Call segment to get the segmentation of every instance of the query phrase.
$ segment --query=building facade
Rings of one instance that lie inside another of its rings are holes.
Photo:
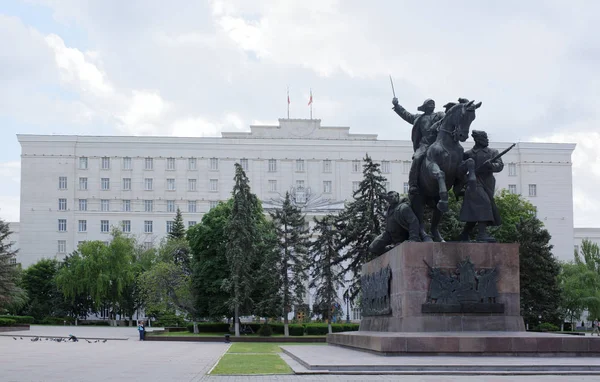
[[[19,236],[20,224],[17,222],[7,222],[8,226],[11,233],[4,241],[2,244],[6,245],[10,245],[10,251],[17,251],[19,248]],[[10,259],[11,264],[17,264],[17,257]]]
[[[224,133],[214,138],[29,135],[17,135],[22,148],[19,252],[18,261],[25,267],[44,257],[61,258],[76,249],[79,243],[89,240],[109,241],[111,228],[116,227],[137,237],[146,246],[156,245],[169,230],[177,208],[182,211],[187,226],[200,222],[203,214],[219,202],[229,198],[233,187],[234,163],[240,163],[247,173],[253,190],[268,209],[277,207],[286,191],[291,191],[295,201],[310,217],[341,209],[345,200],[349,200],[362,178],[362,160],[367,152],[380,165],[389,189],[405,193],[408,188],[408,175],[413,151],[411,142],[403,140],[378,140],[375,134],[351,134],[348,127],[326,127],[318,120],[281,119],[277,126],[250,126],[250,132]],[[575,144],[520,143],[502,158],[506,168],[496,176],[498,188],[521,194],[537,207],[537,214],[551,233],[554,252],[561,259],[571,259],[574,247],[571,157]],[[508,147],[510,143],[492,142],[491,146],[499,150]],[[472,145],[470,141],[463,144],[467,150]]]

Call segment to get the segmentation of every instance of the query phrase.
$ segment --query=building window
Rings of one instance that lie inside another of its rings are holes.
[[[304,180],[297,180],[296,183],[296,188],[304,188],[305,184]]]
[[[131,231],[131,221],[129,220],[123,220],[121,225],[122,227],[122,232],[126,233],[130,233]]]
[[[579,253],[579,245],[575,245],[574,247],[574,251],[575,253]]]
[[[530,197],[534,197],[537,196],[537,188],[536,184],[529,184],[529,195]]]
[[[131,189],[131,178],[123,178],[122,181],[122,187],[124,191],[130,191]]]
[[[360,308],[353,308],[352,311],[352,320],[361,320],[362,318],[362,313]]]
[[[86,170],[84,169],[88,169],[88,158],[86,157],[80,157],[79,160],[79,169]]]
[[[87,199],[80,199],[78,200],[79,210],[82,211],[87,211]]]
[[[188,221],[188,229],[196,225],[198,223],[195,221]]]
[[[304,164],[304,160],[300,159],[299,159],[297,160],[296,161],[296,171],[299,172],[304,172],[305,170]]]
[[[101,169],[106,170],[110,169],[110,158],[108,157],[103,157],[101,160]]]
[[[509,184],[508,188],[509,192],[509,193],[513,194],[517,194],[517,186],[514,184]]]
[[[352,160],[352,172],[356,173],[359,172],[360,172],[360,163],[362,163],[358,160],[354,160],[353,162]]]
[[[144,232],[147,233],[152,233],[153,231],[153,222],[151,221],[144,221]]]
[[[145,158],[145,165],[144,169],[147,170],[153,170],[153,158],[147,157],[149,158]]]
[[[101,189],[104,190],[109,190],[110,188],[110,179],[108,178],[101,178]]]
[[[383,181],[383,186],[385,191],[388,192],[386,191],[390,191],[390,182],[386,182],[388,181],[384,182]]]
[[[170,178],[168,179],[167,180],[167,190],[172,191],[174,191],[176,189],[175,184],[175,180],[174,178]]]
[[[402,169],[403,174],[408,174],[410,172],[411,162],[409,161],[403,161],[403,171]]]
[[[143,249],[146,250],[151,250],[153,247],[153,243],[151,242],[144,242],[143,245]]]
[[[353,181],[352,184],[352,191],[355,192],[359,189],[360,184],[361,183],[357,181]]]
[[[176,168],[176,163],[175,158],[167,158],[167,170],[175,170]]]
[[[404,182],[403,185],[403,193],[407,195],[408,195],[409,191],[409,184],[408,182]]]
[[[59,189],[62,190],[66,190],[67,188],[67,177],[63,176],[59,177]]]
[[[144,200],[144,211],[147,212],[152,212],[153,210],[153,200]]]
[[[147,191],[151,191],[153,188],[153,178],[145,178],[144,183],[146,192]]]
[[[188,179],[188,191],[197,191],[197,179]]]
[[[218,169],[218,158],[210,158],[210,170],[215,171],[219,170]]]
[[[129,200],[123,200],[122,203],[122,208],[123,212],[131,212],[131,201]]]
[[[214,192],[218,191],[218,180],[216,179],[210,179],[209,186],[210,188],[208,189],[212,192]]]
[[[388,161],[382,161],[381,165],[381,169],[382,173],[390,173],[390,162]]]
[[[277,163],[275,159],[269,159],[268,164],[268,172],[276,172],[277,170]]]
[[[62,254],[66,253],[66,240],[58,240],[58,245],[57,252]]]
[[[167,212],[176,212],[176,207],[175,200],[167,200]]]
[[[189,200],[191,201],[188,201],[188,212],[193,213],[197,212],[197,203],[194,199],[194,201]]]
[[[277,181],[275,180],[269,180],[268,182],[269,188],[269,192],[276,192],[277,190]]]
[[[81,232],[87,232],[87,220],[79,220],[78,223],[78,231]]]
[[[9,264],[12,265],[16,265],[17,263],[16,259],[15,257],[11,257],[9,261]]]
[[[132,168],[132,158],[130,157],[124,157],[123,160],[123,169],[126,170],[131,170]]]
[[[244,158],[243,157],[240,161],[240,164],[243,170],[246,172],[248,171],[248,159]]]
[[[323,163],[323,172],[326,173],[331,173],[331,160],[324,160]]]
[[[517,174],[516,168],[516,164],[514,163],[509,163],[508,166],[509,172],[509,176],[516,176]]]
[[[87,190],[88,188],[88,181],[87,177],[80,177],[79,180],[79,190]]]
[[[108,233],[109,231],[109,221],[107,220],[101,220],[101,232],[104,233]]]
[[[323,192],[326,193],[331,193],[331,189],[332,183],[331,181],[324,181],[323,184]]]
[[[192,171],[197,169],[197,162],[196,158],[188,158],[188,170],[192,170]]]
[[[102,199],[101,202],[101,211],[104,212],[108,212],[110,209],[110,200],[106,199]]]
[[[173,226],[174,222],[172,221],[167,221],[166,224],[166,231],[167,233],[171,233],[173,230]]]
[[[217,207],[219,203],[219,201],[209,201],[209,208],[211,209]]]
[[[58,210],[61,211],[66,211],[67,209],[67,199],[63,198],[62,198],[58,200]]]
[[[67,230],[67,220],[65,219],[58,219],[58,231],[61,232],[66,232]]]

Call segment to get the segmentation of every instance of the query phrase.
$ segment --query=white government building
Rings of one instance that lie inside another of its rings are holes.
[[[352,192],[362,178],[362,160],[367,152],[379,164],[391,190],[406,192],[413,148],[409,140],[378,140],[376,134],[351,134],[348,127],[324,127],[318,119],[279,119],[279,125],[250,127],[251,132],[223,132],[221,137],[203,138],[140,136],[101,136],[17,135],[22,148],[21,163],[21,184],[18,262],[25,267],[44,257],[61,258],[76,249],[79,243],[88,240],[108,241],[111,227],[115,226],[135,236],[147,246],[155,245],[168,231],[177,207],[181,209],[187,226],[199,222],[204,214],[217,203],[230,197],[233,185],[234,163],[239,162],[247,172],[253,190],[263,202],[266,209],[274,207],[287,190],[293,190],[297,204],[303,207],[309,218],[343,208],[343,202],[352,198]],[[555,255],[561,259],[572,259],[574,244],[571,157],[575,144],[537,143],[521,142],[502,158],[506,168],[496,176],[498,189],[505,188],[515,193],[520,193],[537,207],[537,214],[551,234]],[[511,143],[491,142],[492,147],[502,150]],[[468,149],[472,144],[471,138],[464,146]]]

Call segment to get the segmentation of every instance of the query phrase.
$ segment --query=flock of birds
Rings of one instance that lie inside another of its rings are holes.
[[[68,337],[47,338],[49,337],[47,337],[43,339],[40,337],[35,337],[30,339],[30,341],[34,342],[41,341],[46,340],[44,341],[65,342],[79,342],[79,339],[75,336],[72,335]],[[96,343],[100,342],[105,343],[107,342],[107,339],[89,340],[84,338],[85,341],[89,343]],[[23,337],[11,337],[15,340],[23,340]]]

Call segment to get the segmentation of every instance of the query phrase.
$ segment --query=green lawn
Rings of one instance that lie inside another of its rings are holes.
[[[233,375],[254,374],[292,374],[293,372],[286,362],[282,360],[278,353],[282,352],[280,346],[285,345],[317,345],[309,343],[232,343],[226,354],[220,360],[211,373],[216,375],[221,374]],[[327,344],[318,344],[322,346]]]
[[[188,331],[182,332],[157,332],[150,335],[169,336],[193,336],[214,337],[224,337],[225,333],[201,333],[195,334]],[[305,335],[300,338],[321,338],[326,337],[325,335]],[[256,334],[250,334],[248,335],[242,335],[245,337],[261,337]],[[284,334],[275,334],[270,337],[284,337]],[[229,333],[233,339],[234,335],[233,334]],[[150,330],[147,334],[151,333]],[[264,337],[267,338],[269,337]]]

